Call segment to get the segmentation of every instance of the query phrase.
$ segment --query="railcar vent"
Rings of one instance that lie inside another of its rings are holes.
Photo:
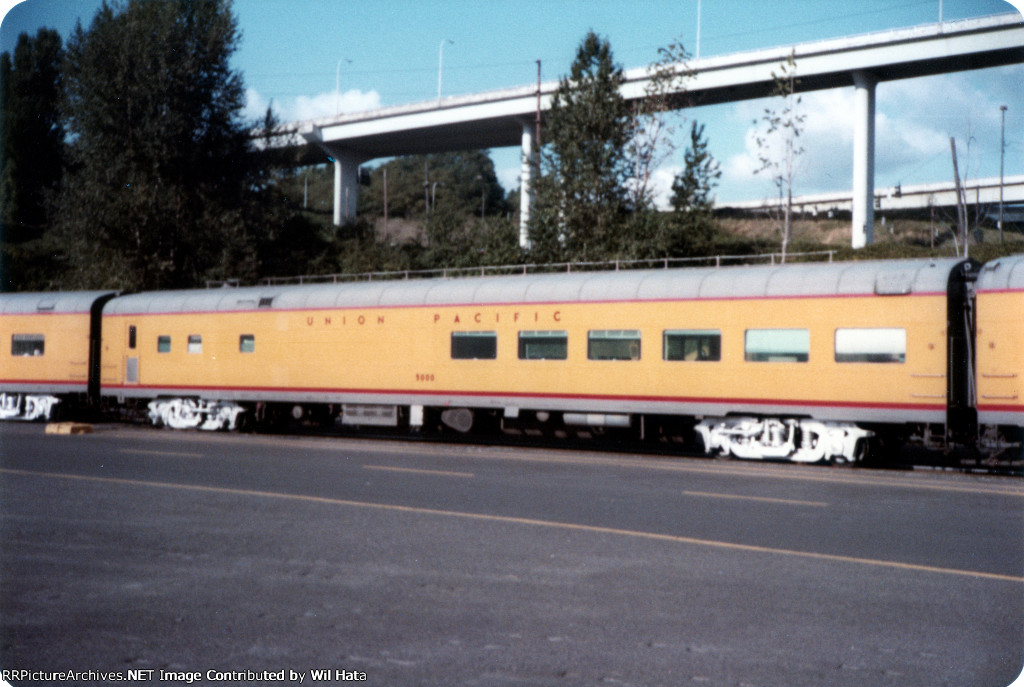
[[[913,289],[913,285],[916,278],[916,272],[910,271],[901,271],[899,272],[882,272],[876,276],[875,287],[875,291],[876,295],[906,295],[911,293]]]
[[[37,311],[54,311],[56,308],[56,301],[47,299],[39,302],[37,306]]]
[[[271,296],[272,297],[262,297],[259,299],[258,306],[260,308],[271,308],[275,297]]]

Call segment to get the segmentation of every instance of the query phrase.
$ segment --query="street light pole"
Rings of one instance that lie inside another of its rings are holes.
[[[695,59],[700,59],[700,51],[701,29],[701,0],[697,0],[697,15],[696,38],[696,44]]]
[[[1000,157],[1000,193],[998,223],[997,221],[998,233],[1000,242],[1003,242],[1003,192],[1005,137],[1005,115],[1008,108],[1005,104],[1000,106],[1001,116],[1001,134]]]
[[[338,61],[336,71],[336,87],[335,91],[336,99],[336,115],[340,113],[340,70],[342,62],[349,64],[353,61],[347,58],[343,58]]]
[[[437,97],[439,104],[442,96],[442,74],[443,50],[445,43],[454,44],[454,41],[449,39],[445,39],[440,42],[439,53],[438,82],[438,88]]]

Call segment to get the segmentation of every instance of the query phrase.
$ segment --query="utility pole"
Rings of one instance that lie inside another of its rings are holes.
[[[701,0],[697,0],[697,15],[696,38],[696,42],[695,59],[699,60],[700,58],[701,25]]]
[[[957,199],[958,233],[962,236],[964,248],[964,257],[968,257],[967,234],[967,219],[966,214],[965,199],[959,176],[957,155],[954,137],[950,137],[950,141]]]
[[[936,233],[935,226],[935,216],[934,205],[931,198],[929,198],[928,205],[929,210],[930,226],[929,230],[930,236],[930,249],[934,250]]]
[[[535,144],[538,154],[538,168],[539,166],[539,155],[541,143],[541,60],[537,59],[537,93],[536,104],[535,127]]]
[[[338,61],[336,71],[336,86],[335,91],[336,111],[336,115],[340,113],[340,71],[342,62],[349,64],[353,63],[351,59],[343,58]]]
[[[430,211],[430,196],[429,181],[428,164],[427,160],[424,160],[424,183],[423,183],[425,194],[425,213],[427,217],[429,217]]]
[[[442,98],[442,74],[443,54],[443,50],[445,43],[454,44],[454,41],[450,39],[443,39],[440,44],[439,50],[438,71],[438,79],[437,98],[439,106]]]
[[[1002,243],[1004,239],[1003,230],[1003,198],[1004,176],[1005,127],[1005,115],[1008,108],[1005,104],[1000,106],[1001,116],[1001,135],[1000,158],[1000,190],[998,222],[997,222],[999,241]]]

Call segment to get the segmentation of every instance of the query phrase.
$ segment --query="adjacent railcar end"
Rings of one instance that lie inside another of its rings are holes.
[[[103,305],[118,294],[114,291],[82,291],[72,292],[0,294],[0,419],[47,420],[53,418],[61,408],[66,410],[83,406],[94,407],[99,398],[100,326]]]
[[[1008,462],[1019,472],[1024,466],[1024,254],[991,260],[981,268],[976,285],[976,364],[977,372],[976,395],[978,422],[978,448],[984,462]]]

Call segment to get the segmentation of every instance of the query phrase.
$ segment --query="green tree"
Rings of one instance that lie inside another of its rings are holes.
[[[57,31],[42,28],[34,39],[23,33],[19,36],[12,61],[6,52],[0,59],[0,81],[3,91],[0,161],[2,165],[2,213],[5,238],[15,240],[38,237],[47,222],[46,195],[58,189],[61,176],[64,132],[58,114],[62,91],[60,64],[63,56],[62,41]]]
[[[530,219],[530,232],[535,254],[540,259],[592,260],[622,254],[632,243],[632,237],[625,235],[624,229],[629,210],[627,183],[633,172],[625,149],[635,133],[631,109],[621,96],[619,89],[624,79],[621,66],[615,64],[609,42],[590,31],[581,42],[568,76],[561,79],[546,118],[540,173],[534,181],[535,203]]]
[[[707,141],[704,137],[704,126],[692,121],[690,132],[690,143],[684,155],[684,168],[673,180],[671,203],[673,210],[670,221],[671,232],[666,251],[670,255],[680,257],[707,254],[711,248],[714,232],[713,208],[714,202],[712,193],[721,175],[720,166],[709,152]]]
[[[644,98],[636,102],[633,108],[633,135],[626,152],[633,161],[634,169],[630,187],[631,195],[631,205],[638,210],[648,210],[654,206],[653,193],[650,182],[654,171],[672,157],[677,147],[675,141],[678,122],[686,120],[679,111],[688,104],[687,85],[696,75],[688,63],[691,56],[678,39],[667,46],[658,50],[659,59],[648,67],[648,82],[645,88]]]
[[[389,216],[408,218],[424,217],[430,212],[444,207],[451,211],[467,217],[493,216],[505,213],[507,208],[502,187],[497,179],[493,161],[486,151],[474,150],[401,157],[387,162],[372,171],[369,187],[363,189],[360,200],[360,213],[371,216],[383,216],[385,207],[384,177],[387,173],[387,211]]]
[[[33,39],[23,32],[18,38],[13,57],[5,52],[0,58],[0,194],[0,238],[4,242],[3,260],[0,264],[4,290],[31,287],[45,280],[39,273],[46,254],[39,241],[48,227],[52,197],[59,190],[64,152],[64,132],[58,113],[62,95],[61,62],[63,58],[62,42],[58,32],[42,28]]]
[[[806,115],[800,112],[801,97],[797,93],[797,87],[795,50],[780,65],[779,71],[773,71],[773,96],[780,100],[777,106],[765,108],[759,122],[755,119],[754,124],[763,126],[763,131],[756,136],[760,166],[754,173],[768,172],[779,193],[781,216],[780,228],[782,261],[784,262],[792,233],[792,192],[797,158],[805,151],[799,141]]]
[[[255,259],[248,245],[254,189],[267,183],[249,155],[248,124],[240,116],[245,94],[240,74],[230,68],[229,59],[238,46],[239,34],[227,0],[133,0],[100,7],[87,32],[78,24],[67,46],[65,118],[70,137],[70,162],[60,200],[61,233],[66,249],[70,286],[115,286],[125,288],[161,288],[194,285],[206,277],[229,276],[238,263]]]

